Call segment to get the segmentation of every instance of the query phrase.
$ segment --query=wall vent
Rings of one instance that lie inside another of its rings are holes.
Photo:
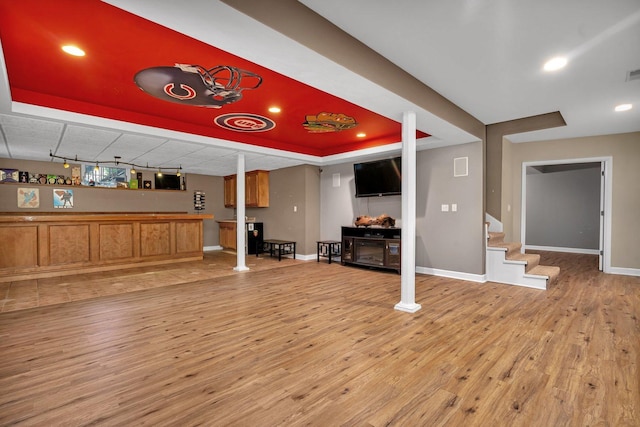
[[[636,69],[628,72],[626,81],[639,80],[640,80],[640,69]]]
[[[454,177],[457,177],[468,176],[468,157],[462,157],[458,158],[454,158]]]

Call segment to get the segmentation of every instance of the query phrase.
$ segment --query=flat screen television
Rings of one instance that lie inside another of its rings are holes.
[[[374,197],[394,195],[401,195],[401,157],[354,164],[355,190],[356,190],[355,197]]]
[[[180,181],[180,177],[174,174],[168,174],[164,173],[160,175],[157,173],[155,173],[155,189],[159,189],[180,190],[181,188]]]

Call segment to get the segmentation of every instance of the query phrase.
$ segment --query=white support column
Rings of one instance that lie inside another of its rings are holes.
[[[415,243],[416,213],[416,116],[414,112],[403,112],[402,133],[402,216],[401,245],[401,301],[394,307],[398,310],[413,313],[421,309],[421,305],[415,303]]]
[[[237,165],[236,194],[236,219],[237,233],[236,238],[237,264],[234,268],[235,271],[244,271],[250,269],[246,266],[245,243],[245,234],[246,224],[245,217],[246,213],[245,204],[245,157],[242,153],[238,154]]]

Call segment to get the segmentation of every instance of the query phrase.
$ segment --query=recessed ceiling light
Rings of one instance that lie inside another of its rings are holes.
[[[63,47],[62,45],[62,50],[67,53],[74,56],[85,56],[85,52],[83,50],[76,46],[72,45],[64,45]]]
[[[359,133],[356,136],[360,138],[362,138],[366,137],[366,133],[361,133],[363,132]]]
[[[273,106],[275,107],[270,107],[268,110],[268,111],[273,113],[277,113],[281,112],[281,108],[277,107]]]
[[[615,111],[618,112],[627,111],[632,109],[634,105],[630,104],[620,104],[615,107]]]
[[[565,57],[555,57],[546,62],[543,67],[545,71],[555,71],[565,67],[566,66],[568,61]]]

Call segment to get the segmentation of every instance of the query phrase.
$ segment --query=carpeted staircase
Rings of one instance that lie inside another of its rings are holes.
[[[497,282],[529,287],[540,289],[546,289],[557,279],[560,269],[555,266],[547,266],[539,265],[540,255],[534,254],[521,253],[521,243],[504,242],[505,233],[499,232],[488,232],[487,251],[487,280]]]

